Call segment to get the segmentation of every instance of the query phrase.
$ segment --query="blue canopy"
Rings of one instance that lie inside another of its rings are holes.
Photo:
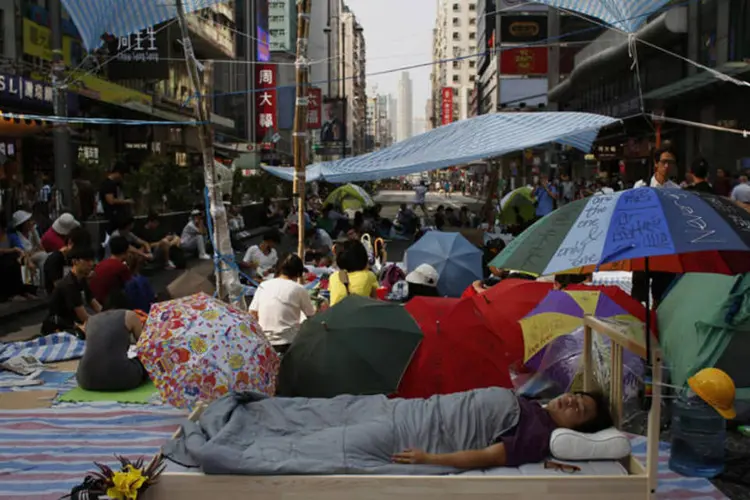
[[[413,272],[420,264],[428,264],[435,268],[439,275],[437,290],[442,296],[455,297],[460,297],[464,290],[475,281],[482,279],[482,251],[471,243],[462,234],[437,231],[428,231],[424,236],[407,249],[405,259],[408,272]]]
[[[626,32],[635,32],[646,21],[649,16],[668,4],[670,0],[534,0],[535,2],[544,3],[554,7],[576,12],[600,19],[605,23]]]
[[[452,123],[411,138],[384,149],[360,156],[315,164],[307,168],[307,182],[323,180],[333,183],[361,182],[401,176],[464,164],[474,161],[490,158],[552,142],[556,142],[588,152],[602,127],[617,123],[618,119],[596,114],[572,112],[522,112],[518,113],[499,113],[480,116]],[[289,167],[264,167],[266,171],[287,180],[294,180],[294,169]]]
[[[61,0],[64,6],[79,31],[85,48],[90,51],[99,47],[102,43],[101,36],[107,34],[118,36],[125,36],[177,17],[175,0]],[[227,2],[229,0],[183,0],[183,5],[186,13],[206,8],[216,4]]]

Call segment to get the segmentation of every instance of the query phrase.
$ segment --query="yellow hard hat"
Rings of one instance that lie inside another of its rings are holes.
[[[717,411],[720,415],[726,419],[734,419],[737,415],[734,407],[735,393],[735,384],[728,374],[721,370],[716,368],[705,368],[700,371],[688,379],[688,384],[692,391]]]

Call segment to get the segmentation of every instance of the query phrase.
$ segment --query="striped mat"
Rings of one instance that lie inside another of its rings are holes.
[[[79,339],[74,335],[66,333],[56,333],[28,341],[8,343],[0,345],[0,362],[6,361],[11,358],[18,355],[29,355],[33,356],[43,363],[48,363],[64,361],[82,357],[85,347],[85,342]]]
[[[184,412],[167,407],[132,407],[116,404],[82,405],[30,411],[0,411],[0,499],[19,498],[34,498],[40,500],[56,500],[82,481],[87,472],[92,470],[93,462],[98,461],[113,465],[115,453],[134,459],[140,456],[147,457],[156,453],[163,442],[170,437],[185,416]],[[726,498],[708,480],[682,477],[668,469],[669,445],[662,443],[659,468],[660,482],[657,497],[661,499],[700,500],[722,500]],[[642,436],[632,437],[634,454],[645,463],[646,441]]]

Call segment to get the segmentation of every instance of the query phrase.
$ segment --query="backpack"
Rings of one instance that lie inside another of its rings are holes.
[[[381,286],[385,287],[390,291],[397,282],[405,280],[406,276],[405,272],[401,268],[394,264],[386,266],[380,273],[379,279]]]

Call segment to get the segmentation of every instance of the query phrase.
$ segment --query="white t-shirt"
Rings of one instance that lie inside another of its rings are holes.
[[[190,220],[186,225],[183,230],[181,236],[181,245],[185,247],[190,247],[194,246],[194,242],[198,239],[203,237],[200,232],[193,220]]]
[[[644,180],[640,180],[634,184],[634,188],[646,187],[649,186],[653,188],[667,188],[678,189],[681,187],[675,183],[670,180],[666,180],[664,184],[660,184],[653,175],[650,181],[650,185],[649,183],[648,186]]]
[[[298,325],[301,321],[303,313],[307,318],[316,313],[306,289],[296,282],[282,278],[275,278],[270,280],[262,282],[258,288],[249,307],[250,312],[257,312],[259,324],[271,343],[276,345],[292,343],[295,330],[289,331],[289,329]]]
[[[420,185],[415,187],[415,203],[417,204],[421,204],[425,203],[425,198],[427,191],[427,187],[425,186]]]
[[[278,256],[276,250],[272,248],[266,256],[257,244],[248,249],[243,259],[243,262],[248,263],[256,263],[256,272],[258,275],[262,275],[275,267],[278,261]]]

